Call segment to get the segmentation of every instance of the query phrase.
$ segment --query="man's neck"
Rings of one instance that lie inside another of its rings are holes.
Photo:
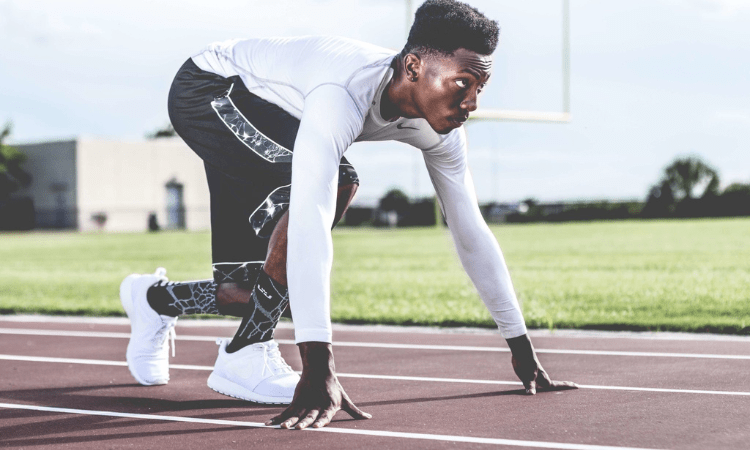
[[[393,80],[391,80],[383,91],[381,96],[380,103],[380,114],[383,119],[387,121],[392,121],[400,117],[400,112],[396,105],[390,98],[389,92],[391,91],[393,84]]]
[[[398,119],[399,117],[414,118],[420,117],[413,106],[413,102],[411,98],[411,87],[403,72],[403,67],[400,60],[394,64],[394,73],[393,77],[382,93],[380,101],[380,115],[384,120],[391,121]]]

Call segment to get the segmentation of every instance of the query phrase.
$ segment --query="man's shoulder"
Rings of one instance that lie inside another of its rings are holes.
[[[396,53],[396,51],[358,40],[339,36],[312,35],[286,38],[271,38],[246,41],[245,45],[263,47],[266,55],[277,59],[282,58],[295,67],[298,74],[303,74],[313,88],[321,84],[335,84],[350,90],[353,96],[362,90],[369,91],[378,84]]]
[[[316,47],[325,49],[324,53],[317,54],[320,59],[316,64],[321,64],[326,67],[329,77],[325,84],[335,84],[346,90],[356,104],[363,118],[370,105],[390,66],[392,60],[397,52],[365,42],[343,37],[319,36],[320,37],[309,37]]]
[[[379,83],[386,70],[397,52],[393,50],[362,41],[338,36],[310,36],[303,38],[310,43],[312,48],[319,49],[318,56],[323,59],[333,67],[339,68],[343,73],[347,73],[346,86],[355,85],[363,82],[369,84],[375,82]]]

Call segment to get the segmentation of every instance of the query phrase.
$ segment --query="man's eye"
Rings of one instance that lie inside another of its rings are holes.
[[[466,88],[468,85],[467,81],[462,79],[460,79],[455,81],[455,83],[461,88]]]

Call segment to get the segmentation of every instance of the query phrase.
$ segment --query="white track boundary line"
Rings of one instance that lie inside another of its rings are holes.
[[[530,337],[620,339],[628,339],[680,341],[721,341],[750,343],[750,336],[725,334],[658,331],[616,331],[580,329],[528,329]],[[479,327],[405,326],[377,324],[356,324],[332,323],[333,331],[352,331],[370,333],[397,333],[480,335],[500,335],[498,329]],[[14,314],[0,316],[0,322],[27,323],[57,323],[130,325],[128,318],[124,317],[61,316],[37,314]],[[184,319],[177,322],[177,328],[200,327],[228,327],[236,330],[241,321],[237,319],[227,318]],[[283,317],[276,329],[294,329],[293,323]]]
[[[563,443],[493,438],[401,432],[328,427],[318,429],[308,428],[303,431],[366,436],[453,442],[496,445],[574,450],[651,450],[641,448]],[[278,426],[268,426],[263,423],[190,417],[149,414],[141,414],[94,410],[89,410],[51,407],[22,404],[0,403],[0,408],[29,410],[70,414],[104,416],[110,417],[177,422],[261,428],[281,428]]]
[[[537,348],[535,352],[543,354],[565,354],[599,356],[624,356],[647,357],[686,358],[711,359],[750,360],[750,355],[712,354],[661,352],[610,351],[598,350],[582,350]],[[333,346],[342,347],[349,347],[426,350],[488,352],[495,352],[508,353],[509,349],[501,347],[472,346],[433,345],[386,343],[360,342],[343,342],[336,341]],[[0,328],[0,334],[46,336],[103,338],[121,338],[126,339],[130,338],[130,333],[118,332],[104,332],[32,329]],[[178,335],[176,340],[211,342],[216,341],[217,337],[194,335]],[[296,341],[285,339],[277,339],[277,343],[294,345]]]
[[[513,381],[446,378],[388,375],[337,373],[337,377],[348,378],[373,379],[385,380],[452,383],[522,386],[521,382]],[[579,388],[590,389],[646,392],[665,393],[722,395],[735,396],[750,396],[750,392],[683,389],[636,387],[599,385],[583,385],[579,384]],[[91,365],[117,366],[124,367],[128,365],[125,361],[100,360],[69,358],[47,357],[0,354],[0,360],[52,363],[61,363]],[[171,369],[207,371],[213,371],[213,366],[170,364]]]

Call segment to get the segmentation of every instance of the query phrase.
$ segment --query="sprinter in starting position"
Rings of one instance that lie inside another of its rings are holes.
[[[211,197],[213,280],[169,283],[162,268],[152,275],[128,275],[119,292],[133,330],[126,354],[130,373],[143,385],[165,384],[168,380],[168,339],[179,315],[207,313],[240,316],[243,320],[233,339],[220,341],[219,355],[207,385],[222,394],[261,403],[292,404],[268,423],[288,428],[323,427],[340,408],[356,418],[371,417],[354,405],[340,385],[334,367],[330,313],[330,277],[333,255],[331,228],[342,218],[359,185],[357,174],[343,155],[353,142],[395,140],[420,148],[462,264],[511,349],[513,368],[530,395],[539,390],[576,388],[574,383],[552,381],[536,358],[500,247],[481,216],[467,162],[467,146],[463,125],[478,105],[478,97],[488,81],[499,34],[498,24],[468,5],[454,0],[428,0],[418,9],[405,47],[398,53],[358,41],[334,37],[312,37],[238,40],[213,44],[191,58],[179,69],[169,94],[169,116],[176,131],[204,161]],[[303,368],[300,378],[284,361],[273,338],[274,328],[286,306],[290,304]]]

